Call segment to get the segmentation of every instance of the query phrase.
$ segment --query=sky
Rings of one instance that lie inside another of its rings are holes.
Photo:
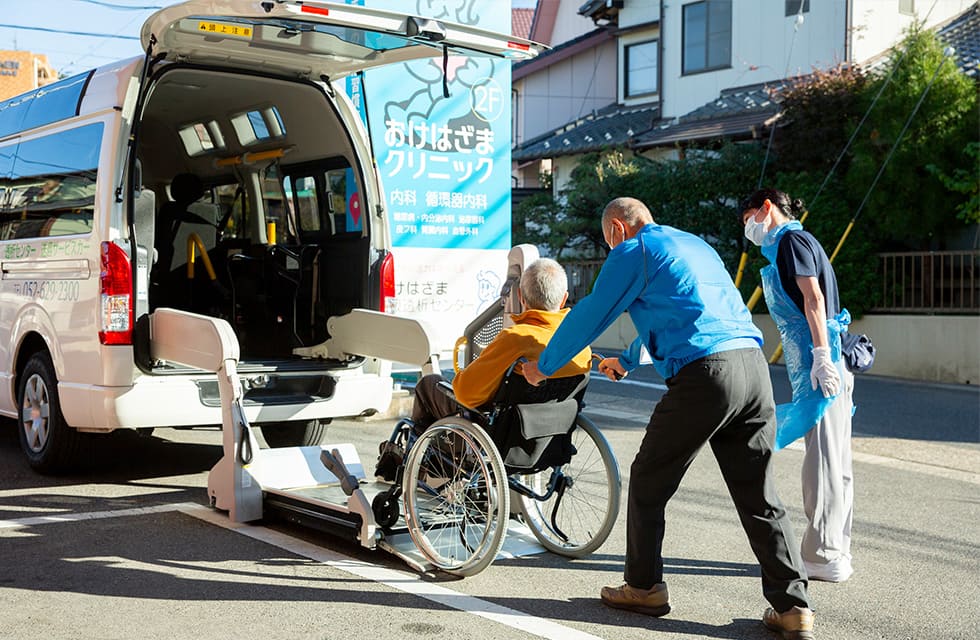
[[[140,54],[139,31],[144,21],[159,7],[177,3],[169,0],[0,0],[4,10],[0,16],[0,50],[24,50],[47,55],[50,63],[61,75],[73,75],[110,62]],[[92,36],[42,31],[38,29],[100,34]]]
[[[138,36],[143,23],[157,8],[179,3],[172,0],[0,0],[3,11],[0,15],[0,50],[24,50],[47,55],[50,63],[59,74],[69,76],[117,60],[142,54]],[[529,7],[534,5],[535,0],[513,0],[514,7]]]

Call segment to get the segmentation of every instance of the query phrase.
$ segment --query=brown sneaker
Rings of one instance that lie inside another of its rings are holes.
[[[778,613],[772,608],[767,608],[763,616],[763,623],[768,629],[779,632],[784,640],[814,640],[814,613],[808,608],[795,606],[782,613]]]
[[[600,598],[605,605],[615,608],[633,611],[657,617],[667,614],[670,610],[667,587],[665,583],[658,583],[648,590],[636,588],[626,584],[617,587],[607,586],[601,589]]]

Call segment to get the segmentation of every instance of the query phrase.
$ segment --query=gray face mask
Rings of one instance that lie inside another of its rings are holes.
[[[757,246],[761,246],[763,241],[768,233],[767,228],[771,214],[761,222],[757,222],[754,218],[750,218],[746,223],[744,229],[744,235],[748,240]]]

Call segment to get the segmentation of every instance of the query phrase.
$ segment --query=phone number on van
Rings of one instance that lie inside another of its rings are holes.
[[[47,301],[77,301],[79,297],[80,282],[72,280],[57,280],[53,281],[28,281],[14,284],[14,294]]]

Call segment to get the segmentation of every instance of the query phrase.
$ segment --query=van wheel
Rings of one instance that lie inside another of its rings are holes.
[[[70,470],[78,462],[83,435],[67,424],[61,412],[54,366],[48,353],[40,352],[31,356],[19,377],[18,388],[18,403],[20,407],[20,423],[19,436],[21,445],[31,467],[41,473],[58,473]]]
[[[298,421],[267,423],[260,426],[264,438],[269,446],[275,448],[297,446],[310,446],[319,444],[326,430],[327,420],[309,420],[305,421]]]

